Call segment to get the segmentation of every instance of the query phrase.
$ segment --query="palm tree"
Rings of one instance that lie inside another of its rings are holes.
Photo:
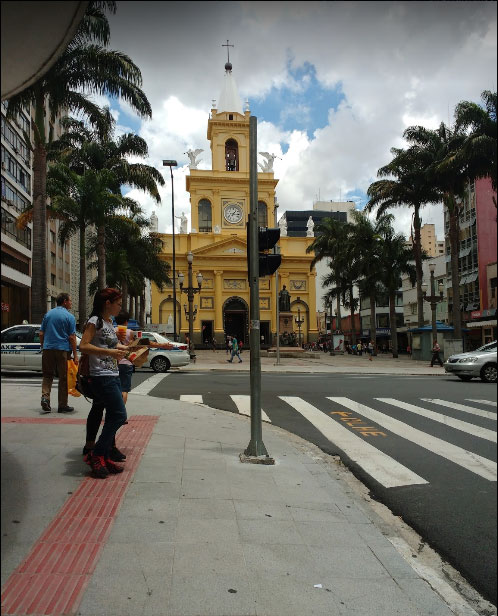
[[[481,95],[483,106],[467,101],[460,102],[455,109],[455,125],[456,129],[470,130],[461,150],[456,153],[461,158],[472,161],[471,166],[474,172],[474,179],[490,176],[493,190],[497,191],[497,93],[486,90]],[[496,208],[496,198],[494,197],[495,206]]]
[[[108,170],[95,171],[90,169],[85,169],[83,173],[79,174],[62,163],[57,163],[50,166],[47,179],[47,192],[52,200],[50,215],[61,219],[62,223],[59,230],[59,240],[61,244],[74,235],[78,233],[80,244],[80,264],[79,297],[78,307],[80,323],[85,319],[87,313],[86,300],[87,292],[86,269],[86,233],[89,226],[105,219],[109,225],[116,217],[115,211],[119,208],[125,208],[136,213],[140,210],[138,204],[130,199],[114,193],[112,189],[114,185],[114,175]]]
[[[65,121],[65,125],[68,129],[57,143],[57,150],[59,155],[65,163],[80,169],[88,168],[96,170],[109,170],[114,176],[113,190],[119,195],[123,185],[142,190],[148,193],[157,203],[161,201],[157,184],[164,185],[164,179],[159,171],[152,166],[141,163],[128,163],[128,156],[145,157],[149,154],[147,144],[144,139],[132,133],[123,134],[118,139],[113,140],[115,121],[110,112],[109,108],[104,108],[103,113],[104,122],[94,131],[89,131],[82,122],[70,119]],[[95,221],[97,228],[98,285],[101,289],[106,285],[105,230],[105,217]]]
[[[394,179],[382,179],[371,184],[366,193],[370,198],[365,208],[365,212],[370,212],[377,207],[377,217],[381,216],[389,209],[402,206],[413,208],[413,250],[415,261],[416,273],[418,327],[424,326],[424,319],[422,283],[423,274],[422,267],[423,254],[420,233],[422,222],[420,210],[423,205],[436,202],[440,199],[438,192],[427,179],[426,160],[421,156],[416,148],[402,149],[392,148],[393,160],[378,170],[378,177],[394,176]]]
[[[358,300],[354,294],[354,286],[359,275],[358,262],[358,252],[352,240],[354,233],[354,225],[338,221],[331,218],[324,218],[316,228],[316,236],[314,241],[307,249],[307,253],[315,252],[315,255],[310,265],[311,270],[317,262],[327,258],[331,260],[329,266],[332,272],[322,280],[326,286],[332,285],[340,288],[340,296],[345,307],[350,308],[351,320],[352,343],[356,343],[356,334],[354,324],[354,313],[358,305]]]
[[[151,107],[141,88],[141,72],[129,57],[122,53],[105,49],[110,37],[109,24],[103,10],[115,13],[116,2],[90,2],[73,40],[49,70],[36,82],[8,101],[7,118],[12,119],[25,107],[33,107],[32,135],[25,135],[26,141],[31,146],[33,153],[33,244],[32,267],[32,321],[40,322],[46,310],[47,271],[46,262],[46,199],[47,147],[52,139],[52,129],[46,130],[46,113],[52,123],[64,112],[82,113],[92,125],[98,125],[101,118],[101,111],[84,92],[103,94],[124,98],[141,117],[151,117]]]
[[[385,228],[382,233],[382,237],[379,243],[379,251],[378,255],[382,269],[382,274],[380,280],[388,293],[392,351],[394,359],[398,357],[397,325],[396,316],[396,293],[401,286],[402,282],[402,276],[408,274],[410,280],[414,285],[416,278],[416,271],[413,262],[413,255],[411,249],[406,246],[406,238],[401,234],[395,234],[394,230],[392,226]]]
[[[451,255],[452,299],[452,319],[456,338],[461,339],[462,335],[462,317],[460,305],[460,285],[458,267],[459,239],[459,216],[469,179],[472,175],[472,167],[469,160],[461,156],[466,137],[462,129],[458,128],[451,129],[442,122],[436,130],[427,129],[421,126],[413,126],[405,130],[404,137],[411,143],[416,157],[421,160],[427,172],[427,180],[439,194],[447,210],[449,219],[449,235]]]
[[[379,282],[383,273],[383,265],[381,258],[382,238],[391,230],[394,217],[389,214],[378,214],[375,224],[368,218],[365,211],[360,212],[354,211],[353,216],[354,223],[352,240],[358,252],[359,279],[358,284],[360,297],[368,297],[370,304],[370,332],[375,354],[377,346],[376,339],[376,300],[380,290]]]

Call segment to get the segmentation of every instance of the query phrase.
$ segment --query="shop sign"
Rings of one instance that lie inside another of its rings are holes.
[[[476,311],[472,311],[470,317],[471,315],[471,319],[477,319],[484,315],[482,315],[482,311],[478,310],[474,310]]]
[[[391,334],[391,329],[389,328],[377,328],[376,330],[376,334],[381,336],[383,335],[390,336]]]
[[[11,311],[10,310],[10,305],[7,303],[2,302],[1,305],[1,310],[7,312]]]

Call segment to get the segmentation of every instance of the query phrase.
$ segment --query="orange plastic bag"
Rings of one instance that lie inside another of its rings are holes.
[[[80,392],[76,388],[77,375],[78,367],[72,359],[68,360],[67,371],[67,376],[68,394],[77,397],[81,396]]]

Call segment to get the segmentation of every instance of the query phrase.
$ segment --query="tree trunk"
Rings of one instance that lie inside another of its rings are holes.
[[[32,252],[31,299],[32,312],[31,317],[33,323],[41,323],[44,315],[47,311],[47,230],[46,207],[46,188],[47,160],[46,150],[43,144],[37,143],[34,148],[33,155],[33,219]]]
[[[137,295],[135,295],[134,300],[134,317],[137,321],[139,318],[139,296]]]
[[[372,341],[373,345],[373,355],[376,356],[377,354],[376,329],[376,299],[375,294],[371,294],[369,300],[370,298],[370,337]]]
[[[139,321],[141,329],[145,329],[145,287],[144,287],[140,296],[140,306]]]
[[[340,294],[338,294],[337,297],[337,307],[336,324],[337,330],[338,328],[342,332],[342,328],[340,324],[341,322],[341,303]]]
[[[87,307],[86,303],[87,293],[87,282],[86,259],[86,227],[85,223],[81,223],[79,231],[80,249],[80,264],[79,271],[80,269],[79,288],[78,308],[79,316],[79,326],[81,332],[87,317]]]
[[[397,333],[396,310],[395,312],[396,293],[394,292],[389,294],[389,304],[390,324],[391,334],[392,352],[393,358],[398,358],[398,348]]]
[[[420,231],[421,225],[421,221],[419,213],[419,206],[415,206],[414,223],[414,234],[413,249],[415,261],[416,275],[417,314],[418,322],[418,327],[423,327],[425,322],[424,315],[424,302],[422,289],[423,275],[421,248],[421,235]]]
[[[107,287],[106,273],[105,250],[105,225],[100,225],[97,229],[97,249],[98,271],[98,286],[99,290]]]
[[[133,318],[133,297],[130,293],[128,304],[128,312],[130,316],[130,318]]]
[[[354,302],[353,291],[353,287],[351,287],[350,290],[350,305],[351,323],[352,345],[356,344],[356,335],[354,317]]]
[[[123,309],[126,310],[126,308],[128,301],[128,282],[125,276],[122,280],[121,282],[122,302]]]
[[[452,195],[447,200],[446,204],[448,209],[450,220],[449,219],[450,227],[449,232],[451,261],[452,297],[453,295],[452,317],[455,339],[462,339],[462,318],[460,304],[460,285],[458,267],[459,239],[459,210]]]

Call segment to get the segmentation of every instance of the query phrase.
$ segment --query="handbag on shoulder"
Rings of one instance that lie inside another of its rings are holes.
[[[80,359],[78,366],[77,378],[76,383],[76,388],[85,398],[92,399],[94,397],[92,388],[91,384],[91,380],[89,368],[89,355],[82,353]]]

